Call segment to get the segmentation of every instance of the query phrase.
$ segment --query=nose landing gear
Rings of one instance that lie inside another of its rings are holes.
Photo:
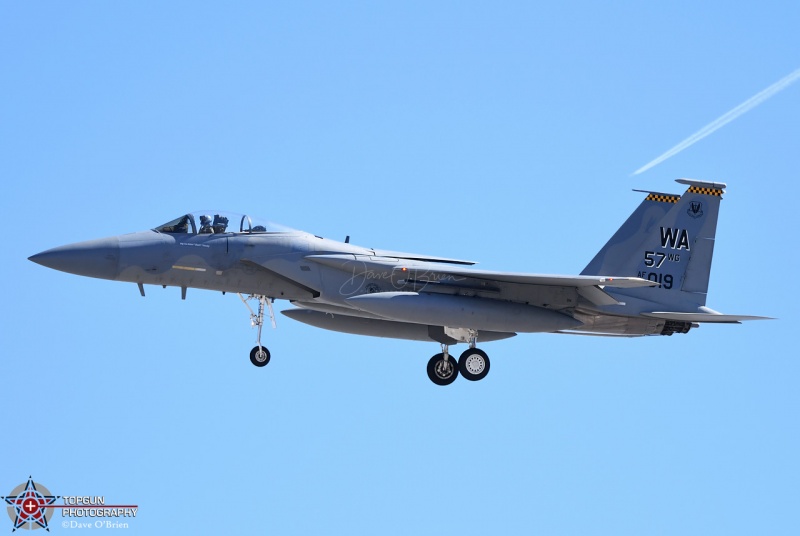
[[[271,357],[268,349],[261,344],[261,337],[264,318],[264,313],[265,305],[268,309],[273,329],[276,325],[272,303],[273,299],[262,295],[252,295],[245,299],[241,294],[237,294],[250,312],[251,327],[258,327],[257,336],[257,345],[250,351],[250,360],[252,364],[258,367],[265,367],[269,362]],[[257,299],[259,303],[258,309],[258,313],[254,312],[246,301],[253,298]]]
[[[268,364],[270,360],[270,354],[269,350],[265,347],[259,345],[253,348],[250,353],[250,360],[252,364],[258,367],[262,367]]]

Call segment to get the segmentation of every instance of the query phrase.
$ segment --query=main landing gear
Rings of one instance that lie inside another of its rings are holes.
[[[251,295],[246,299],[240,294],[238,294],[241,300],[250,311],[251,326],[258,328],[257,339],[257,345],[250,351],[250,360],[252,364],[258,367],[264,367],[269,363],[271,355],[268,349],[261,344],[261,336],[264,318],[264,312],[265,306],[268,308],[271,322],[274,329],[276,326],[272,304],[272,299],[265,296],[257,295]],[[252,298],[257,299],[259,303],[258,308],[258,313],[254,312],[246,301]]]
[[[470,381],[477,381],[483,379],[488,374],[490,367],[490,361],[487,354],[476,347],[477,336],[478,332],[474,330],[459,329],[453,330],[446,328],[447,340],[453,343],[461,341],[469,343],[469,348],[463,352],[457,360],[449,354],[449,343],[441,343],[442,352],[435,355],[427,362],[427,373],[430,380],[437,385],[448,385],[455,381],[459,375]],[[265,313],[265,309],[268,309],[273,329],[276,325],[272,303],[273,299],[262,295],[251,295],[246,298],[241,294],[237,294],[250,312],[251,326],[258,328],[256,346],[250,351],[250,361],[254,366],[263,367],[269,363],[271,356],[269,350],[261,344],[261,337]],[[247,302],[251,299],[258,299],[258,310],[257,314]],[[450,334],[458,338],[452,338]]]
[[[442,353],[435,354],[429,361],[427,367],[427,373],[431,381],[438,385],[449,385],[457,378],[459,374],[469,381],[477,381],[482,379],[488,374],[490,367],[490,360],[485,352],[475,347],[475,342],[473,338],[470,342],[470,347],[462,353],[457,362],[454,357],[449,355],[449,348],[447,344],[442,344]]]

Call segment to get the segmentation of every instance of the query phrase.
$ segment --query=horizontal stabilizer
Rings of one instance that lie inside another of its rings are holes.
[[[742,321],[757,320],[767,320],[774,319],[769,317],[742,315],[729,315],[717,313],[696,313],[674,312],[653,312],[649,313],[640,313],[643,316],[668,320],[704,323],[741,323]]]

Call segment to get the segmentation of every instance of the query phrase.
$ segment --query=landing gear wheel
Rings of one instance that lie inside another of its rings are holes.
[[[262,367],[268,364],[270,360],[270,352],[266,347],[262,346],[255,346],[250,353],[250,359],[252,364],[258,367]]]
[[[433,356],[429,361],[427,367],[427,373],[431,381],[438,385],[450,385],[458,376],[458,364],[453,356],[449,356],[447,362],[444,361],[444,354],[440,353]]]
[[[482,350],[475,348],[469,348],[461,354],[458,362],[460,374],[466,379],[472,381],[477,381],[482,379],[488,374],[490,367],[490,362],[487,354]]]

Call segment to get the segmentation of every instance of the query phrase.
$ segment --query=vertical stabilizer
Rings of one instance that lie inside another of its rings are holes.
[[[680,199],[680,196],[653,192],[646,192],[647,196],[637,208],[583,270],[580,275],[598,275],[621,276],[625,270],[630,271],[630,259],[639,251],[639,247],[651,233],[655,226]]]
[[[694,311],[705,305],[720,204],[726,184],[684,179],[680,179],[676,182],[690,186],[682,197],[667,196],[662,199],[651,199],[652,193],[640,206],[584,271],[585,274],[600,275],[635,276],[657,282],[658,286],[643,288],[613,290],[614,294],[636,298],[659,304],[667,311]],[[656,221],[658,214],[655,209],[661,210],[661,217]],[[654,210],[647,216],[646,210]]]

